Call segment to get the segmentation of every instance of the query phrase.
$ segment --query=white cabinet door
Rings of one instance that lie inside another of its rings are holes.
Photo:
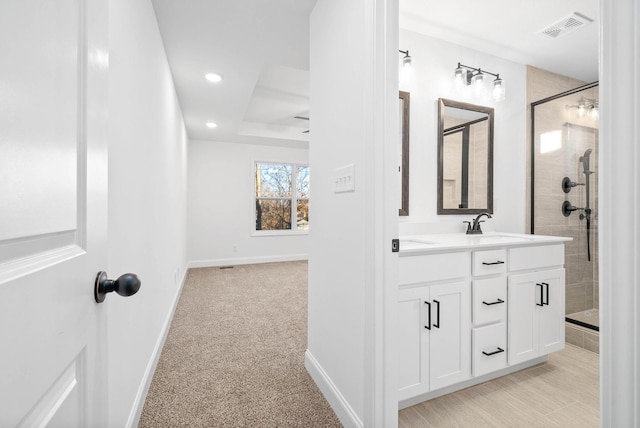
[[[542,355],[559,350],[564,349],[565,345],[565,269],[557,269],[550,271],[544,271],[539,273],[538,283],[542,285],[545,297],[544,306],[539,308],[540,319],[539,336],[539,355]]]
[[[398,349],[399,371],[399,399],[403,400],[468,379],[471,375],[471,316],[470,285],[467,281],[399,290],[398,312],[399,320]]]
[[[96,274],[106,266],[107,198],[107,21],[107,0],[9,0],[0,2],[0,341],[0,427],[97,427],[107,425],[106,338],[106,307],[95,303],[93,291]]]
[[[513,275],[508,276],[508,361],[511,366],[551,352],[564,348],[564,329],[565,275],[564,269],[553,270]]]
[[[409,398],[429,391],[429,340],[428,319],[429,313],[426,309],[429,296],[428,287],[411,288],[399,290],[398,321],[399,331],[397,340],[399,369],[398,377],[399,381],[399,400]]]
[[[538,352],[537,347],[539,332],[539,327],[536,302],[536,281],[537,277],[536,273],[510,275],[508,279],[508,363],[512,365],[526,361],[536,357]],[[540,296],[537,296],[537,301],[540,302]]]
[[[430,389],[435,390],[470,378],[471,374],[471,305],[470,282],[458,282],[431,286],[429,289],[432,308],[432,329],[430,333]]]

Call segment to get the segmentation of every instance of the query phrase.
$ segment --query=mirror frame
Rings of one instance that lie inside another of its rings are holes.
[[[399,216],[409,216],[409,168],[410,146],[410,92],[399,91],[399,97],[403,102],[400,119],[401,133],[401,206],[399,209]]]
[[[437,181],[437,214],[458,214],[462,215],[471,214],[479,214],[485,212],[493,214],[493,146],[494,124],[494,108],[482,106],[442,98],[438,98],[438,139],[437,148],[438,152]],[[443,208],[443,187],[444,135],[444,121],[445,107],[450,107],[488,114],[489,123],[488,140],[487,187],[487,206],[482,208]]]

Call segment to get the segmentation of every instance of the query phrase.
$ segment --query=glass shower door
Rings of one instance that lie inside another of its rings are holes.
[[[598,256],[597,252],[598,226],[598,190],[597,186],[599,133],[598,88],[597,83],[578,88],[531,104],[532,121],[531,184],[531,233],[543,235],[566,236],[574,239],[565,245],[566,290],[566,311],[567,321],[594,330],[598,330]]]

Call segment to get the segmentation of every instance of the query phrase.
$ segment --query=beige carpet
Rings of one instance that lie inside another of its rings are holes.
[[[139,427],[341,427],[339,421],[304,368],[307,331],[307,262],[289,262],[254,265],[240,265],[230,269],[202,268],[190,270],[142,412]]]

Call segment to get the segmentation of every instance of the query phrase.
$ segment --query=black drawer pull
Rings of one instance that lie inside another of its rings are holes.
[[[433,323],[433,327],[438,328],[440,328],[440,303],[439,301],[434,299],[433,302],[436,303],[437,307],[437,314],[436,321],[437,322]]]
[[[499,347],[496,349],[498,350],[488,353],[484,351],[482,353],[487,356],[489,356],[504,352],[504,349],[503,349]]]
[[[542,303],[536,303],[537,306],[544,306],[545,302],[544,301],[544,291],[543,284],[545,283],[536,283],[536,286],[540,286],[540,302]]]
[[[431,330],[431,306],[430,302],[427,301],[423,302],[427,305],[428,305],[428,325],[425,325],[425,328],[429,330]]]
[[[544,285],[546,289],[546,301],[542,301],[543,305],[549,305],[549,284],[544,282],[542,282],[542,285]]]
[[[503,261],[499,261],[499,260],[495,262],[482,262],[483,265],[497,265],[506,263]]]
[[[504,301],[503,300],[498,298],[497,301],[493,302],[489,302],[491,303],[485,301],[481,302],[485,305],[487,305],[489,306],[504,303]]]

